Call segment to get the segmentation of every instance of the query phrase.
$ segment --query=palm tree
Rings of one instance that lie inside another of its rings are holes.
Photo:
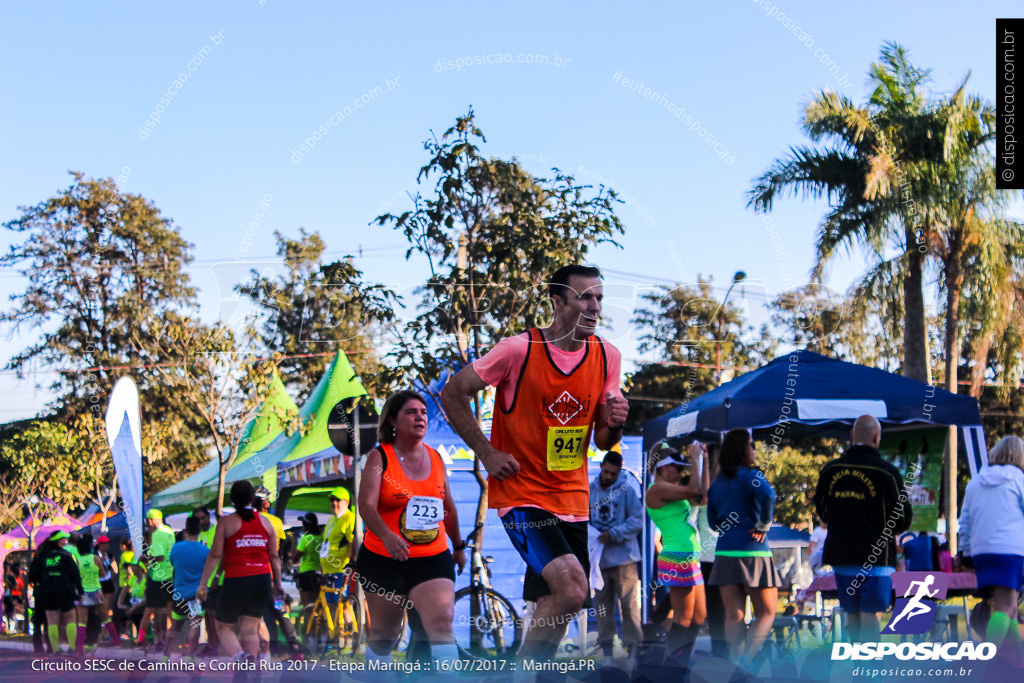
[[[979,97],[966,95],[967,76],[953,92],[930,106],[918,89],[928,78],[928,73],[911,65],[902,47],[886,44],[881,61],[869,70],[875,87],[867,106],[859,109],[833,93],[822,93],[805,110],[804,128],[816,143],[826,138],[836,145],[832,150],[797,149],[760,177],[749,202],[757,209],[769,211],[775,191],[787,189],[820,196],[827,193],[834,206],[819,228],[815,274],[819,274],[839,247],[860,244],[875,252],[876,263],[859,285],[859,291],[885,293],[885,285],[902,276],[905,321],[903,374],[928,382],[923,283],[927,257],[936,261],[945,298],[944,352],[946,390],[956,393],[960,345],[960,304],[965,285],[978,297],[971,303],[985,312],[1006,299],[1011,278],[999,276],[1013,272],[1013,255],[1021,250],[1021,226],[1000,219],[997,210],[1003,194],[996,190],[989,145],[995,133],[994,107]],[[949,429],[946,520],[952,551],[956,550],[956,430]],[[894,243],[902,250],[901,258],[883,260],[883,248]]]
[[[922,118],[928,106],[920,87],[929,80],[929,72],[911,64],[903,47],[888,42],[881,51],[881,61],[871,66],[869,73],[875,89],[865,106],[856,106],[850,99],[829,90],[821,92],[806,106],[801,126],[814,143],[822,143],[821,147],[796,147],[759,177],[749,195],[749,205],[759,211],[770,212],[777,192],[818,198],[827,197],[833,206],[819,226],[812,279],[819,280],[841,248],[848,251],[856,244],[865,247],[876,256],[876,266],[884,263],[882,252],[887,245],[898,244],[902,254],[901,280],[904,315],[903,374],[927,383],[929,372],[923,288],[925,258],[916,204],[912,201],[915,170],[920,161],[941,153],[942,143],[927,136]]]

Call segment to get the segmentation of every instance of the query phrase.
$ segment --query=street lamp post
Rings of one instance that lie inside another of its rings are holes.
[[[722,370],[721,359],[721,351],[722,331],[723,321],[727,300],[735,284],[745,279],[747,274],[743,271],[737,271],[734,275],[721,303],[717,317],[716,348],[716,384],[721,385]]]

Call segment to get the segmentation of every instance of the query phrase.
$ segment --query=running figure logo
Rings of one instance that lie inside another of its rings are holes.
[[[897,597],[893,611],[893,617],[884,629],[882,633],[899,634],[921,634],[927,632],[935,621],[936,601],[945,599],[950,578],[945,573],[925,572],[897,572],[892,575],[893,586]]]

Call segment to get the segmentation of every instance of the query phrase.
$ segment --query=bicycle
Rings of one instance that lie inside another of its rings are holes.
[[[508,599],[490,585],[491,570],[488,565],[494,561],[493,557],[483,555],[476,541],[484,525],[479,525],[466,537],[466,546],[470,551],[470,585],[456,592],[455,596],[453,626],[456,643],[463,654],[471,658],[499,659],[514,657],[522,643],[524,629],[518,614]]]
[[[311,605],[304,606],[300,632],[307,648],[314,654],[322,656],[334,648],[339,654],[346,653],[350,656],[355,655],[363,639],[365,619],[365,613],[354,589],[354,573],[349,573],[344,585],[337,587],[330,586],[323,582],[328,579],[323,578],[317,600]],[[336,596],[337,600],[333,607],[328,600],[329,595]]]

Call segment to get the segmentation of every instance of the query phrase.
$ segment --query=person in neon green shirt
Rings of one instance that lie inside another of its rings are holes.
[[[163,516],[160,510],[153,508],[147,512],[147,525],[151,533],[151,540],[143,559],[148,571],[148,579],[146,589],[146,609],[151,610],[154,624],[154,651],[158,652],[162,650],[165,635],[168,628],[168,608],[173,590],[173,568],[169,559],[170,551],[176,541],[173,529],[163,522]],[[139,636],[145,637],[145,623]]]
[[[123,553],[121,566],[124,582],[118,596],[117,605],[124,616],[124,622],[122,628],[125,635],[130,636],[132,623],[140,627],[144,608],[144,600],[146,584],[146,578],[144,568],[134,561],[134,555],[126,560]]]
[[[344,573],[345,569],[354,555],[352,548],[352,543],[354,539],[355,517],[354,512],[349,509],[350,499],[350,493],[343,487],[337,487],[330,492],[330,500],[332,515],[325,524],[324,533],[324,541],[321,549],[320,558],[321,570],[326,575]]]
[[[198,519],[200,524],[200,532],[198,538],[199,542],[202,542],[207,548],[211,548],[217,525],[212,520],[211,513],[205,505],[194,508],[192,515]]]
[[[323,533],[318,522],[316,514],[309,511],[301,520],[303,533],[292,556],[292,561],[299,561],[299,572],[296,578],[296,583],[300,593],[300,601],[303,606],[311,605],[317,598],[320,582],[320,551],[323,540]]]
[[[83,655],[89,608],[93,609],[102,628],[106,630],[111,642],[118,642],[119,638],[105,605],[99,573],[103,570],[103,564],[93,545],[93,537],[89,534],[85,534],[78,541],[76,558],[79,568],[84,593],[77,609],[78,625],[76,643],[76,652],[79,656]]]
[[[346,570],[350,560],[355,560],[352,545],[354,539],[355,519],[354,512],[349,509],[350,493],[343,487],[337,487],[329,493],[332,515],[325,524],[323,540],[320,550],[320,563],[324,585],[335,588],[343,587],[347,578]],[[338,594],[328,594],[327,599],[329,604],[337,603]]]
[[[700,539],[696,528],[689,520],[691,504],[699,505],[705,503],[709,482],[709,470],[706,451],[700,443],[691,444],[689,462],[684,458],[679,450],[663,442],[653,449],[650,458],[650,467],[655,480],[644,495],[648,513],[662,534],[663,546],[657,558],[657,578],[659,583],[669,587],[673,614],[673,622],[667,638],[666,664],[682,668],[689,668],[692,651],[699,631],[706,617],[706,605],[703,579],[700,567]]]

